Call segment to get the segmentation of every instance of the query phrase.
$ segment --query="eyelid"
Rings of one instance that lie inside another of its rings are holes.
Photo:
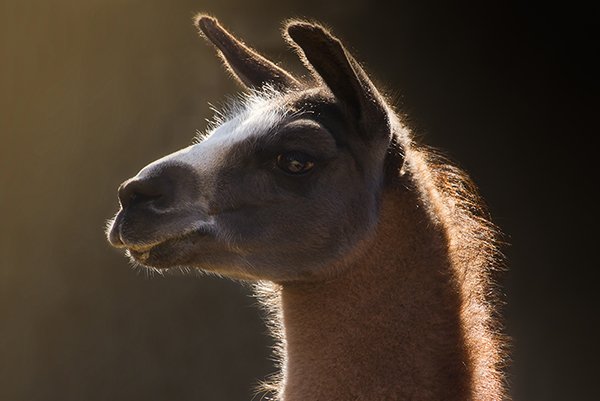
[[[278,138],[274,139],[266,148],[267,150],[271,150],[271,153],[279,153],[295,151],[304,153],[316,159],[329,159],[334,158],[337,154],[339,149],[333,140],[330,141],[323,139],[321,135],[319,137],[307,135],[306,133],[300,133],[297,137],[292,133],[285,133],[287,134],[278,135]]]
[[[300,129],[304,130],[309,129],[317,129],[315,130],[322,129],[328,131],[321,123],[313,119],[304,117],[306,118],[300,118],[287,123],[282,126],[280,130],[291,129]]]

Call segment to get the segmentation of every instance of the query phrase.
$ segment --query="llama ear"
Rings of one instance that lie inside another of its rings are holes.
[[[292,88],[300,86],[298,81],[287,72],[242,43],[221,26],[215,18],[205,15],[198,15],[195,20],[195,24],[198,28],[201,35],[211,42],[218,50],[220,56],[235,78],[237,78],[244,86],[252,88],[259,88],[266,84],[269,84],[279,88]]]
[[[286,27],[287,39],[297,50],[304,63],[311,71],[317,80],[321,79],[339,101],[344,104],[352,115],[356,116],[366,135],[372,138],[381,135],[385,135],[389,138],[390,133],[389,118],[385,101],[361,67],[346,50],[340,41],[320,25],[299,21],[293,21],[288,23]]]

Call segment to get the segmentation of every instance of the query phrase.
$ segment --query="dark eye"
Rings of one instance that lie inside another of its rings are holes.
[[[304,153],[296,151],[291,151],[278,155],[276,160],[277,166],[285,172],[289,174],[299,175],[307,172],[313,168],[315,163],[312,158],[308,155]]]

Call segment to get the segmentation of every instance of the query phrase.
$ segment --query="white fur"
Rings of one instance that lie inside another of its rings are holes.
[[[254,93],[231,105],[225,114],[217,113],[216,119],[212,129],[205,135],[197,138],[197,143],[168,155],[149,164],[138,173],[138,178],[148,174],[158,168],[164,163],[170,163],[174,162],[186,164],[197,170],[207,172],[216,171],[223,160],[223,157],[232,146],[249,138],[261,135],[278,124],[287,112],[273,100],[277,93],[267,90],[266,92]]]

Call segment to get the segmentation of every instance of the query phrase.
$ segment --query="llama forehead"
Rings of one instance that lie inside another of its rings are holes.
[[[250,141],[251,139],[270,134],[284,119],[286,115],[286,111],[277,100],[271,97],[261,97],[257,95],[248,98],[242,103],[238,103],[232,107],[215,127],[210,130],[208,134],[202,137],[199,142],[152,162],[141,170],[139,176],[155,170],[166,163],[182,163],[204,171],[215,171],[229,154],[230,149],[239,144]]]

